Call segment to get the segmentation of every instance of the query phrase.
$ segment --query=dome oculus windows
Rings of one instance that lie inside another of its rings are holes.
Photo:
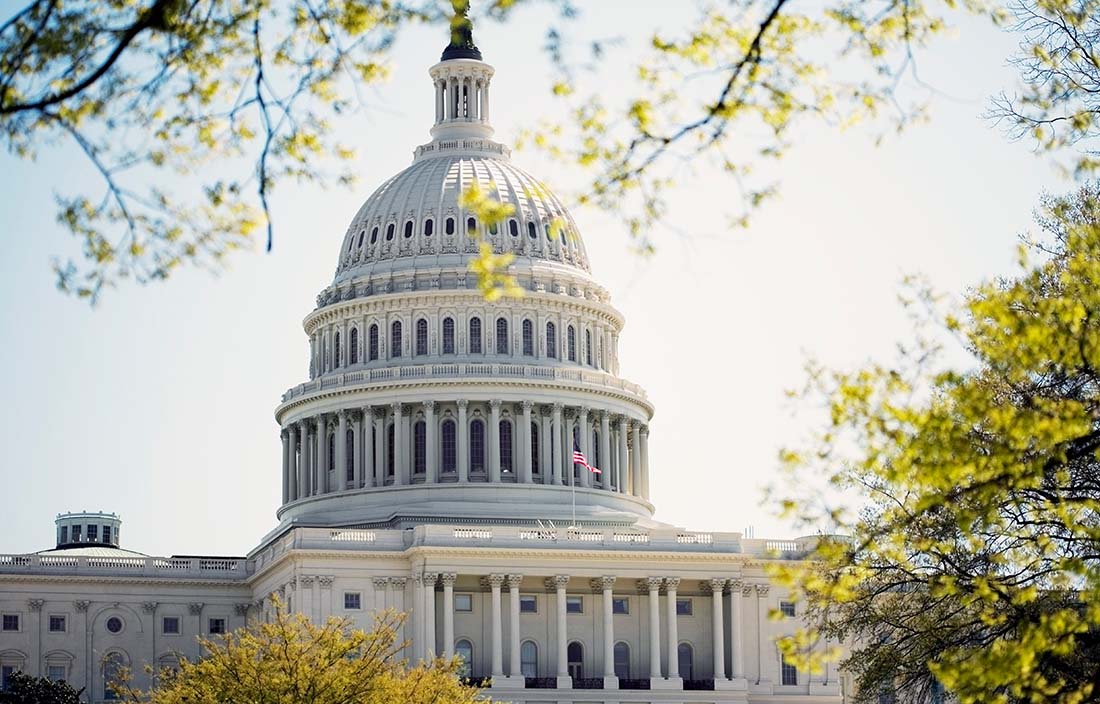
[[[395,223],[388,223],[386,231],[386,240],[389,241],[393,239],[395,231]]]
[[[518,237],[519,233],[518,222],[514,219],[509,219],[509,232],[512,237]]]
[[[529,221],[527,224],[528,236],[532,239],[537,239],[537,228],[534,222]]]
[[[452,217],[448,217],[445,222],[445,233],[449,235],[453,235],[455,231],[455,219]]]
[[[404,229],[404,238],[411,238],[413,233],[413,224],[412,220],[408,220],[405,224]]]
[[[466,223],[466,225],[468,234],[472,234],[476,232],[477,226],[476,218],[472,217],[468,217]]]
[[[370,244],[373,245],[377,242],[379,228],[376,226],[371,230]]]
[[[424,221],[423,229],[423,233],[425,236],[429,236],[433,235],[434,229],[434,219],[429,218]]]

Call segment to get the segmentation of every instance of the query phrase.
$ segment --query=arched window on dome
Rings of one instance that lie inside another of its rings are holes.
[[[378,226],[374,226],[371,231],[370,244],[373,245],[377,243],[379,229]]]
[[[395,224],[390,222],[387,226],[386,235],[386,240],[389,241],[393,239],[395,232]]]
[[[413,460],[414,458],[414,473],[419,474],[426,474],[427,465],[426,456],[427,443],[426,436],[426,425],[425,421],[421,420],[415,423],[413,427],[414,445]]]
[[[390,358],[397,358],[402,356],[402,327],[400,321],[394,321],[391,326],[391,341]]]
[[[499,422],[499,454],[501,471],[511,473],[513,470],[513,456],[512,425],[511,421],[504,419]]]
[[[485,472],[485,429],[484,422],[479,419],[474,419],[470,424],[470,472]]]
[[[424,221],[423,229],[423,233],[425,236],[429,236],[433,235],[434,229],[434,219],[429,218]]]
[[[522,323],[522,347],[523,355],[528,356],[534,356],[533,325],[530,319],[524,319]]]
[[[417,321],[416,336],[416,355],[428,355],[428,321],[422,318]]]
[[[345,481],[351,484],[354,480],[354,459],[355,431],[349,427],[346,432],[345,441]]]
[[[394,441],[394,426],[391,422],[387,428],[387,441],[386,445],[387,449],[387,458],[386,473],[388,477],[392,478],[395,476]]]
[[[349,336],[349,364],[353,365],[359,363],[359,335],[357,327],[352,327]]]
[[[530,640],[526,640],[521,645],[520,651],[521,667],[521,674],[525,677],[533,678],[538,677],[538,649],[536,644]]]
[[[531,452],[532,474],[537,475],[541,474],[539,452],[539,428],[537,422],[532,421],[530,425],[530,438]]]
[[[445,233],[449,235],[453,235],[455,231],[455,219],[452,217],[448,217],[445,222]]]
[[[518,237],[519,233],[519,229],[517,221],[514,219],[509,219],[509,232],[512,237]]]
[[[369,361],[374,361],[378,359],[379,355],[379,332],[377,324],[372,324],[369,329],[368,338],[368,343]]]
[[[341,358],[340,350],[341,352],[341,339],[340,332],[336,331],[334,334],[333,351],[333,368],[340,368]]]
[[[576,360],[576,347],[575,330],[573,326],[569,325],[567,328],[567,355],[568,361],[575,362]]]
[[[477,229],[477,225],[476,218],[472,217],[468,217],[466,222],[467,232],[469,234],[475,233]]]
[[[546,325],[546,352],[548,358],[557,358],[556,339],[556,325],[552,322],[548,322]]]
[[[454,321],[452,317],[448,317],[443,320],[442,326],[443,330],[442,339],[442,354],[454,354],[455,350]]]
[[[593,361],[592,346],[592,335],[590,329],[585,329],[586,365],[592,366]]]
[[[413,233],[413,220],[407,220],[404,226],[404,238],[411,238]]]
[[[496,353],[505,355],[508,354],[508,322],[506,318],[501,317],[496,320]]]
[[[442,422],[441,432],[442,460],[441,467],[442,473],[447,474],[455,473],[457,470],[457,458],[456,425],[454,421],[449,419]]]
[[[327,471],[334,471],[336,467],[335,465],[336,433],[331,431],[327,436]],[[328,483],[323,481],[322,484]]]
[[[472,354],[478,354],[482,353],[482,328],[480,318],[475,316],[469,319],[469,352]]]

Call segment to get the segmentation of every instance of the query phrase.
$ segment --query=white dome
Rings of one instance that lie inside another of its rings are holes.
[[[437,141],[419,148],[413,164],[381,185],[358,210],[342,242],[335,282],[381,273],[446,266],[460,266],[478,251],[478,242],[466,232],[471,219],[480,234],[499,252],[512,252],[518,257],[555,262],[589,272],[588,258],[575,224],[560,200],[536,178],[509,162],[506,148],[487,139]],[[461,194],[473,184],[514,208],[514,214],[498,226],[486,228],[458,204]],[[561,229],[560,237],[555,233],[554,221]]]

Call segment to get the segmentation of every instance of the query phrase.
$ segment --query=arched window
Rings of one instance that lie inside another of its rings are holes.
[[[422,420],[416,422],[413,427],[414,443],[414,473],[425,474],[427,465],[426,460],[426,422]]]
[[[678,665],[680,677],[688,681],[694,679],[693,674],[693,649],[691,645],[687,643],[680,643],[677,649]]]
[[[387,225],[386,236],[386,240],[389,241],[393,239],[395,232],[395,223],[391,223]]]
[[[614,645],[614,668],[615,676],[621,679],[630,679],[630,648],[627,643],[620,641]]]
[[[121,678],[126,667],[126,658],[121,652],[109,652],[103,659],[102,663],[103,671],[103,700],[112,701],[118,700],[121,696],[112,687],[113,684],[121,684]]]
[[[569,361],[576,362],[576,347],[575,330],[573,326],[569,325],[567,329],[567,357]]]
[[[416,336],[416,355],[428,355],[428,323],[426,319],[422,318],[417,321]]]
[[[345,446],[345,462],[346,482],[354,482],[354,456],[355,434],[354,430],[350,428],[346,431]]]
[[[404,238],[411,238],[413,231],[413,222],[410,220],[406,222],[404,228]]]
[[[498,233],[498,228],[497,223],[493,222],[491,222],[489,226],[489,230],[490,234],[495,235]]]
[[[512,422],[508,420],[501,420],[499,423],[499,450],[500,464],[502,472],[511,472],[513,468]]]
[[[336,434],[334,432],[327,435],[327,469],[331,471],[335,470],[335,448]]]
[[[445,220],[445,232],[449,235],[453,235],[455,231],[455,218],[450,217]]]
[[[552,322],[548,322],[546,325],[546,343],[547,357],[552,358],[557,358],[556,341],[556,325]]]
[[[508,322],[505,318],[501,317],[496,320],[496,354],[508,354]]]
[[[472,234],[476,232],[477,226],[476,219],[473,217],[469,217],[466,222],[467,232],[468,234]]]
[[[462,639],[455,643],[455,655],[459,657],[462,661],[460,667],[459,676],[465,678],[470,677],[472,671],[473,651],[472,643],[468,640]]]
[[[531,451],[532,467],[532,474],[540,474],[539,453],[539,430],[537,422],[532,421],[530,428]]]
[[[522,643],[520,648],[521,672],[524,677],[538,677],[538,650],[537,646],[533,641],[527,640]]]
[[[341,347],[340,343],[341,339],[340,332],[336,331],[334,334],[333,351],[333,368],[340,368],[341,358]]]
[[[453,318],[448,317],[443,320],[442,326],[443,330],[442,341],[442,354],[454,354],[455,350],[454,327],[454,322]]]
[[[451,420],[445,420],[442,425],[441,433],[442,447],[442,473],[456,473],[457,466],[456,423]]]
[[[429,218],[424,221],[423,230],[423,234],[426,236],[431,236],[434,231],[434,220]]]
[[[472,354],[480,354],[482,351],[482,341],[481,320],[477,317],[472,317],[469,321],[469,352]]]
[[[522,341],[523,355],[528,356],[534,356],[533,331],[533,324],[528,318],[522,321]]]
[[[372,230],[370,240],[370,244],[374,245],[377,241],[379,230],[376,225]]]
[[[514,219],[509,219],[509,231],[512,237],[517,237],[519,234],[518,222]]]
[[[369,329],[368,338],[368,346],[369,360],[374,361],[378,359],[379,353],[379,333],[377,324],[372,324]]]
[[[363,244],[365,235],[366,234],[366,230],[362,230],[360,233],[356,247],[361,248]]]
[[[402,357],[402,327],[400,321],[394,321],[391,326],[391,341],[390,358]]]
[[[353,327],[349,335],[349,364],[357,364],[359,361],[359,337],[358,328]]]
[[[577,641],[571,641],[567,647],[567,652],[568,674],[575,680],[584,678],[583,655],[583,647],[581,643]]]
[[[394,440],[394,426],[391,422],[387,429],[387,476],[391,477],[395,477]]]
[[[586,364],[591,366],[593,362],[592,345],[592,341],[591,330],[586,330],[585,333],[586,357]]]
[[[537,228],[534,222],[528,221],[527,226],[528,234],[529,238],[533,239],[537,238]]]
[[[485,450],[484,425],[483,421],[479,419],[475,419],[470,424],[470,471],[485,471]]]

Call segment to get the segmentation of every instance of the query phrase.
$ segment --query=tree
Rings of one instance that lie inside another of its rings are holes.
[[[811,628],[783,643],[784,650],[807,666],[819,666],[826,653],[819,640],[853,644],[844,664],[857,678],[862,701],[872,701],[883,690],[899,693],[898,701],[927,701],[930,691],[941,684],[962,702],[1084,702],[1100,694],[1100,187],[1092,184],[1067,197],[1047,198],[1038,220],[1043,236],[1027,242],[1017,277],[981,284],[955,309],[925,292],[914,300],[930,310],[919,319],[934,325],[903,348],[897,361],[844,373],[813,369],[806,401],[819,403],[828,419],[807,445],[783,455],[799,492],[786,497],[785,508],[811,526],[830,525],[846,539],[823,538],[814,562],[777,571],[806,601]],[[943,330],[962,343],[972,362],[968,369],[947,363],[943,338],[932,331]]]
[[[80,704],[83,690],[76,690],[65,681],[54,681],[47,678],[35,677],[19,672],[15,672],[9,678],[6,689],[0,691],[0,704]]]
[[[400,701],[415,704],[472,704],[480,699],[479,690],[459,683],[459,662],[438,660],[411,666],[399,656],[403,645],[397,642],[397,629],[404,618],[389,611],[379,616],[370,632],[352,629],[348,619],[331,618],[323,625],[316,625],[300,614],[290,615],[278,604],[271,622],[254,620],[246,627],[216,638],[199,638],[205,658],[193,662],[182,658],[178,670],[167,669],[154,673],[159,683],[147,692],[134,690],[125,682],[117,683],[116,688],[128,701],[152,704],[220,704],[224,702],[278,704],[386,704]]]

